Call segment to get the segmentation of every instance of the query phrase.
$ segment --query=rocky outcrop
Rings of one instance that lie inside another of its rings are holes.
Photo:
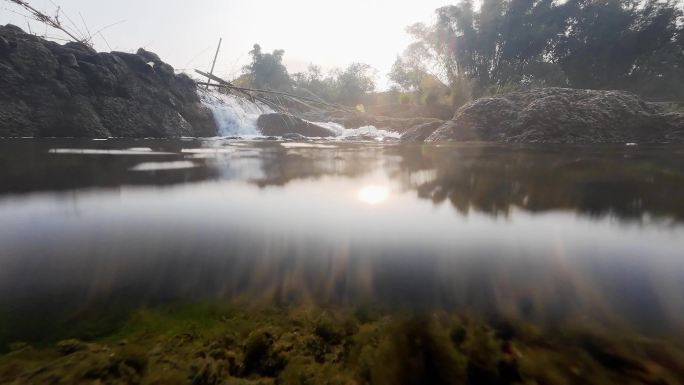
[[[282,136],[286,134],[298,134],[307,137],[327,137],[336,136],[332,130],[299,118],[289,115],[281,113],[271,113],[260,115],[257,121],[257,126],[263,135],[268,136]]]
[[[0,26],[0,137],[34,136],[83,137],[155,137],[216,136],[216,127],[210,110],[201,104],[194,81],[185,75],[175,75],[173,67],[161,61],[156,54],[142,49],[135,54],[122,52],[100,53],[85,45],[77,43],[58,44],[26,33],[15,25]]]
[[[427,137],[425,141],[467,141],[577,143],[618,143],[631,142],[652,143],[684,141],[684,115],[677,113],[665,113],[655,104],[651,104],[628,92],[568,89],[558,88],[543,88],[520,92],[515,92],[490,98],[482,98],[460,108],[452,119],[439,126]],[[423,133],[431,128],[425,127]]]
[[[442,121],[436,121],[432,122],[424,123],[413,126],[401,134],[401,141],[407,141],[420,142],[424,141],[431,135],[440,127],[445,123]]]

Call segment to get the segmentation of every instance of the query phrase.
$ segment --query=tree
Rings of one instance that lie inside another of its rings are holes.
[[[407,29],[415,40],[396,63],[396,70],[391,73],[393,80],[404,87],[411,84],[411,73],[404,64],[420,61],[417,68],[436,69],[437,77],[448,83],[453,90],[459,90],[462,83],[471,86],[474,96],[490,94],[499,90],[535,86],[564,86],[603,89],[611,88],[626,89],[655,98],[668,98],[679,99],[684,97],[684,46],[683,39],[684,17],[675,0],[569,0],[562,2],[551,0],[483,0],[479,9],[474,9],[472,0],[464,0],[457,4],[436,9],[437,20],[433,25],[415,24]]]
[[[310,64],[305,72],[296,73],[292,75],[293,83],[295,92],[303,94],[302,96],[311,96],[312,92],[316,96],[320,97],[329,102],[335,101],[334,80],[330,75],[325,76],[320,66]]]
[[[311,64],[305,72],[297,73],[293,75],[293,84],[296,92],[298,90],[303,93],[310,92],[330,102],[340,103],[352,106],[361,103],[365,94],[374,90],[376,86],[374,82],[375,70],[367,64],[361,63],[353,63],[343,70],[338,69],[331,71],[324,76],[320,67]]]
[[[349,105],[354,105],[360,103],[365,94],[374,90],[375,86],[374,80],[375,72],[372,67],[367,64],[361,63],[352,63],[347,68],[342,71],[335,71],[335,87],[337,91],[337,100],[342,103]]]
[[[259,44],[255,44],[249,53],[252,58],[251,63],[243,68],[243,71],[248,77],[252,86],[256,88],[279,90],[288,90],[291,86],[291,80],[286,68],[282,63],[283,57],[285,50],[275,50],[271,53],[263,53]]]
[[[575,87],[588,88],[608,88],[629,89],[639,92],[640,87],[650,88],[647,93],[654,94],[652,81],[668,89],[667,84],[673,81],[681,87],[683,61],[682,45],[677,41],[682,32],[681,22],[682,12],[671,1],[648,0],[641,2],[633,0],[570,0],[565,5],[565,16],[569,22],[567,33],[560,37],[554,52],[555,59],[563,68],[568,77],[569,82]]]
[[[502,87],[508,84],[520,82],[523,78],[540,77],[552,83],[562,83],[562,76],[558,76],[559,71],[551,69],[555,64],[546,60],[554,39],[564,28],[564,20],[558,18],[553,0],[484,0],[479,11],[474,11],[470,1],[464,1],[457,5],[444,7],[437,10],[438,21],[435,27],[441,39],[447,41],[451,46],[454,66],[460,77],[474,80],[475,93],[480,93],[492,86]]]
[[[399,56],[395,61],[388,76],[391,81],[397,85],[404,91],[420,92],[421,84],[424,78],[427,76],[427,72],[420,65],[410,61],[405,57]]]

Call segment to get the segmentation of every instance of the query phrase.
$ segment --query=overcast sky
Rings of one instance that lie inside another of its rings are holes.
[[[28,0],[35,7],[53,14],[57,3],[75,24],[84,30],[81,14],[91,33],[113,23],[122,22],[103,31],[107,44],[101,37],[94,38],[97,50],[133,51],[142,46],[159,54],[161,58],[178,69],[209,68],[219,37],[223,37],[223,44],[215,72],[221,76],[232,77],[239,75],[241,68],[248,61],[248,52],[254,43],[259,43],[266,52],[275,49],[285,49],[285,63],[291,73],[304,70],[309,63],[319,64],[325,69],[345,66],[355,61],[368,63],[379,71],[378,84],[382,88],[387,85],[386,75],[397,55],[411,42],[405,31],[405,27],[417,21],[433,21],[435,8],[454,2],[445,0],[413,0],[405,2],[394,0],[228,0],[224,1],[214,0],[183,1],[177,0]],[[26,30],[26,20],[11,11],[22,11],[5,0],[0,0],[0,23],[15,23]],[[34,32],[45,33],[45,27],[33,22],[31,26]]]

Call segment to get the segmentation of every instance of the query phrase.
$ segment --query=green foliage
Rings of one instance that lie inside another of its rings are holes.
[[[363,63],[353,63],[346,68],[347,69],[334,71],[338,95],[338,101],[345,104],[353,105],[361,101],[362,96],[366,93],[375,90],[375,84],[373,79],[374,75],[372,68],[368,65]]]
[[[290,88],[291,81],[286,68],[282,63],[283,57],[285,50],[275,50],[271,53],[263,53],[259,44],[255,44],[249,53],[252,58],[251,63],[243,68],[243,72],[248,75],[251,85],[256,88],[262,89],[285,90]]]
[[[420,63],[407,57],[403,57],[399,56],[394,63],[388,76],[390,80],[400,87],[403,91],[420,91],[422,82],[425,77],[428,76],[427,72],[421,67]]]
[[[351,106],[355,106],[363,101],[365,95],[375,89],[375,85],[374,81],[375,73],[374,69],[368,65],[363,63],[353,63],[344,69],[336,69],[324,75],[320,67],[312,65],[305,72],[295,73],[292,77],[295,91],[305,96],[309,96],[313,94],[320,97],[329,102],[339,103]]]
[[[304,306],[292,308],[199,304],[148,309],[130,316],[129,324],[140,324],[135,327],[126,326],[114,336],[85,343],[77,340],[66,341],[41,349],[25,346],[0,356],[0,383],[75,383],[195,384],[202,385],[235,384],[332,385],[355,384],[375,385],[396,384],[567,384],[679,383],[684,372],[684,352],[677,341],[662,342],[635,335],[623,335],[616,329],[593,329],[566,327],[561,334],[556,329],[544,330],[521,320],[508,319],[487,321],[442,311],[408,314],[396,310],[321,308]]]
[[[404,89],[415,89],[414,75],[420,71],[432,72],[453,87],[464,79],[471,80],[473,97],[497,93],[502,90],[552,86],[603,89],[627,89],[655,99],[680,100],[684,97],[684,21],[681,9],[674,0],[570,0],[563,2],[548,0],[484,0],[478,10],[470,0],[464,0],[457,4],[437,9],[437,21],[434,25],[415,24],[407,29],[415,40],[397,61],[390,76],[391,80]],[[457,105],[465,98],[460,95]]]

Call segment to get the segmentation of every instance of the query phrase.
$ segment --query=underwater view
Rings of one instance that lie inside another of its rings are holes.
[[[474,144],[409,144],[376,142],[252,140],[8,139],[0,141],[0,346],[0,383],[127,383],[162,384],[277,383],[281,384],[512,383],[680,383],[684,372],[684,199],[684,146],[561,146]]]
[[[0,0],[0,385],[684,385],[684,0],[116,0]]]

